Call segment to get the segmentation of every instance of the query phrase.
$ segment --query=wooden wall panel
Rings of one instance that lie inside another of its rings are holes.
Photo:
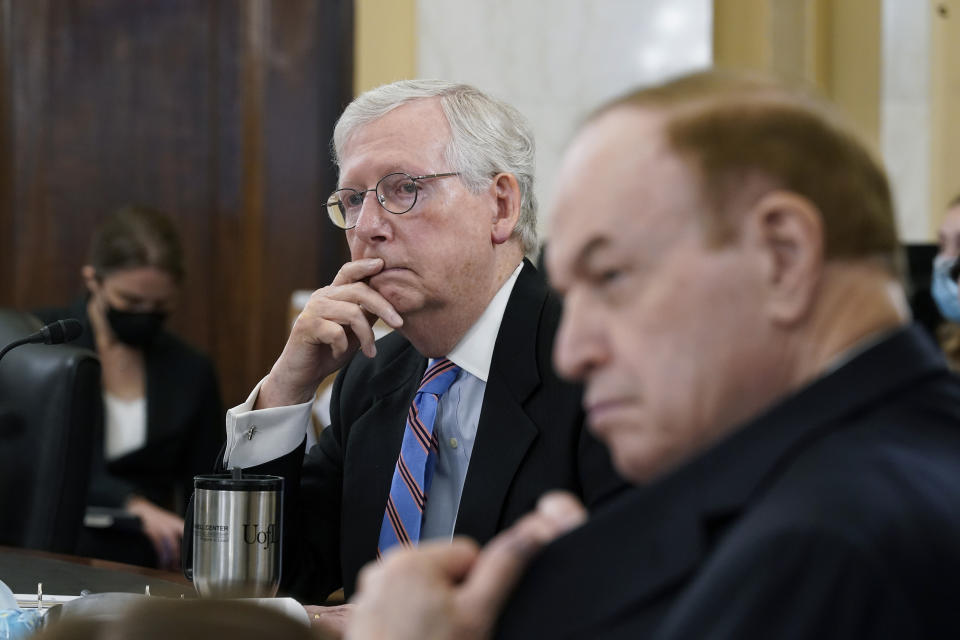
[[[287,300],[291,289],[316,287],[330,280],[347,253],[342,233],[326,223],[322,203],[335,181],[327,149],[333,122],[351,95],[352,3],[346,0],[0,0],[0,253],[0,305],[25,308],[64,303],[80,293],[79,270],[85,259],[90,230],[111,210],[130,201],[169,210],[179,224],[185,244],[188,275],[180,308],[171,321],[172,328],[215,358],[227,405],[238,402],[268,369],[285,341]]]

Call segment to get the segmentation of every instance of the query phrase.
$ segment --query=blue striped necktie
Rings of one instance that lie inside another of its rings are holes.
[[[381,527],[378,548],[378,555],[397,544],[414,545],[419,541],[424,511],[437,458],[438,442],[434,429],[434,424],[440,396],[447,391],[459,373],[460,368],[444,357],[435,361],[427,368],[409,411],[399,457],[396,465]]]

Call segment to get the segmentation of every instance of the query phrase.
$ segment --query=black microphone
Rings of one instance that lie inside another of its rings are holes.
[[[72,318],[58,320],[43,327],[37,332],[26,338],[29,343],[59,344],[72,341],[78,338],[83,332],[83,327],[80,321]]]
[[[5,346],[0,353],[0,359],[10,350],[20,345],[33,343],[58,344],[75,340],[83,333],[83,327],[80,320],[69,318],[68,319],[58,320],[43,327],[37,332],[12,342]]]

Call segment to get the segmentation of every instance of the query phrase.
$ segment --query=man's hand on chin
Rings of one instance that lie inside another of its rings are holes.
[[[358,349],[371,358],[376,355],[375,337],[372,326],[378,317],[395,330],[404,324],[401,316],[385,298],[367,284],[369,277],[381,271],[384,265],[383,260],[377,258],[352,261],[343,265],[331,284],[315,291],[296,320],[284,348],[261,388],[254,408],[259,409],[305,403],[311,400],[319,384],[325,377],[343,366]]]

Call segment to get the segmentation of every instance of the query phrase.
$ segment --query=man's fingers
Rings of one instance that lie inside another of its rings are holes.
[[[357,282],[374,275],[383,269],[384,263],[382,259],[378,258],[372,258],[368,259],[363,259],[347,262],[341,267],[331,284],[334,285],[342,285],[354,282]]]
[[[377,291],[365,283],[355,283],[350,285],[345,285],[339,294],[347,296],[352,301],[361,306],[364,311],[370,314],[370,321],[379,318],[393,328],[399,328],[403,323],[401,316],[387,300]]]
[[[328,308],[331,303],[340,302],[352,303],[360,307],[366,314],[371,324],[377,316],[392,327],[397,328],[403,325],[402,318],[388,301],[374,289],[364,282],[357,282],[342,285],[326,287],[315,292],[304,313],[308,315],[315,315],[323,317],[330,317]]]
[[[473,540],[463,537],[457,537],[449,542],[442,541],[426,542],[418,546],[417,554],[417,562],[426,562],[436,567],[453,582],[458,582],[464,578],[470,570],[480,551],[479,547]]]
[[[479,552],[477,544],[471,540],[464,538],[455,538],[450,542],[425,542],[413,550],[397,546],[386,552],[381,561],[369,562],[359,573],[357,583],[357,594],[362,597],[365,593],[374,592],[383,584],[392,584],[395,579],[403,580],[403,576],[411,572],[419,572],[424,569],[442,574],[450,582],[460,582],[468,572]]]
[[[390,638],[421,640],[428,638],[451,638],[464,639],[481,637],[461,633],[460,612],[452,608],[454,592],[469,572],[479,549],[473,541],[455,538],[452,542],[426,542],[415,549],[397,547],[386,552],[381,562],[368,564],[360,574],[357,593],[354,598],[356,608],[347,632],[347,639]]]
[[[320,293],[340,299],[349,300],[361,305],[368,313],[380,318],[387,324],[395,329],[402,326],[402,319],[390,303],[366,283],[367,279],[381,271],[384,266],[383,260],[379,258],[352,261],[343,265],[329,287],[322,289]]]
[[[473,564],[471,573],[456,596],[460,603],[458,608],[474,617],[480,625],[491,622],[496,618],[505,599],[512,590],[528,563],[538,550],[546,543],[545,536],[539,531],[541,525],[524,519],[494,538],[481,552]]]
[[[458,595],[465,610],[475,612],[479,624],[487,624],[496,618],[504,601],[514,587],[533,556],[546,544],[586,521],[586,511],[580,502],[568,493],[552,492],[541,498],[535,511],[529,514],[493,539],[481,552],[474,562],[469,577]]]
[[[370,321],[362,308],[356,303],[339,300],[327,299],[318,304],[313,313],[301,316],[298,320],[300,331],[306,331],[307,341],[329,345],[334,358],[342,356],[350,347],[350,337],[347,333],[347,327],[365,354],[369,357],[375,356],[375,338]]]
[[[560,491],[553,491],[544,495],[538,502],[535,513],[552,523],[556,529],[556,537],[583,524],[587,518],[587,511],[581,502],[572,494]]]

